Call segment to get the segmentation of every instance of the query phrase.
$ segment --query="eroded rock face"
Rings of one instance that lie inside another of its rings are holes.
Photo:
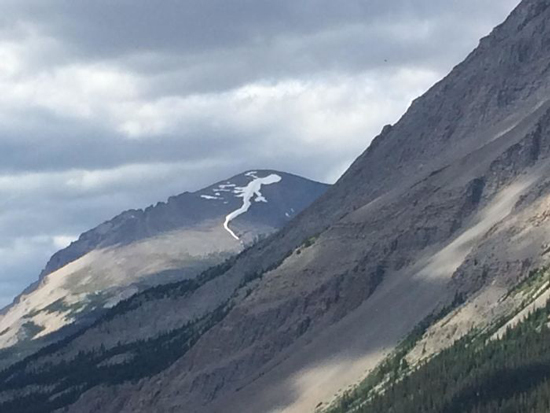
[[[105,379],[78,391],[63,411],[76,412],[251,412],[307,412],[363,377],[424,317],[453,300],[459,292],[467,299],[493,283],[511,284],[548,259],[547,219],[544,211],[550,186],[550,103],[550,1],[526,0],[476,50],[445,79],[416,101],[397,125],[387,127],[335,186],[281,231],[243,253],[230,265],[192,289],[144,295],[66,344],[24,364],[0,379],[5,387],[19,377],[19,389],[5,398],[16,399],[33,387],[33,371],[52,371],[62,361],[75,363],[82,351],[89,356],[91,372],[103,353],[113,357],[131,348],[137,355],[151,339],[160,347],[181,338],[180,352],[159,370],[150,369],[130,380],[113,383]],[[128,369],[143,368],[137,360]]]

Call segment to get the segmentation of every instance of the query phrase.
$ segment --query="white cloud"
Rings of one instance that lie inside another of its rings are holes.
[[[136,97],[138,80],[130,74],[105,65],[68,65],[37,73],[17,76],[0,73],[0,108],[5,112],[24,112],[32,108],[39,108],[44,109],[59,117],[72,117],[88,119],[99,121],[103,119],[109,120],[111,107]],[[19,61],[14,57],[4,71],[15,71]]]
[[[58,235],[53,237],[53,244],[57,251],[58,250],[65,248],[78,238],[77,236],[71,235]]]

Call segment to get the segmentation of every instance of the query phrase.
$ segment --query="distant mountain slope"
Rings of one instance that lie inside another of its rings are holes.
[[[54,254],[41,274],[39,282],[25,291],[13,304],[3,311],[4,316],[0,318],[0,349],[23,342],[48,336],[73,323],[90,323],[107,308],[149,286],[191,278],[208,268],[239,252],[256,239],[270,234],[283,226],[325,191],[328,186],[285,173],[264,170],[247,172],[193,193],[185,193],[145,209],[127,211],[83,234],[68,247]]]
[[[310,412],[327,407],[335,398],[358,383],[404,344],[407,352],[421,352],[409,362],[432,356],[474,328],[482,328],[501,315],[516,316],[540,304],[537,300],[523,308],[523,295],[511,294],[522,279],[533,280],[535,269],[550,266],[550,0],[524,0],[502,26],[497,27],[463,63],[414,103],[398,124],[384,130],[335,185],[280,232],[250,248],[228,263],[203,274],[193,281],[146,291],[116,306],[93,326],[0,374],[0,410],[11,412],[59,411],[81,413],[185,412],[204,413]],[[536,290],[549,295],[548,279]],[[415,339],[411,345],[406,339],[412,331]]]

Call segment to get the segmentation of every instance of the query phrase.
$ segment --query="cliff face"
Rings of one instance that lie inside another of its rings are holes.
[[[550,0],[526,0],[452,73],[415,102],[397,125],[385,128],[334,187],[277,234],[245,251],[231,263],[201,277],[197,285],[180,285],[169,290],[145,293],[115,308],[111,314],[75,338],[1,375],[5,411],[25,396],[37,394],[45,400],[64,400],[50,408],[64,407],[68,412],[177,412],[312,412],[320,402],[328,402],[335,394],[362,379],[421,319],[463,297],[471,321],[483,316],[474,303],[490,289],[499,292],[488,301],[496,305],[511,285],[548,260],[547,248],[550,226],[545,209],[550,189]],[[62,361],[78,366],[95,380],[66,380]],[[143,360],[161,352],[158,363],[145,364]],[[105,363],[111,363],[109,373],[121,378],[107,380]],[[37,372],[50,374],[47,388]]]

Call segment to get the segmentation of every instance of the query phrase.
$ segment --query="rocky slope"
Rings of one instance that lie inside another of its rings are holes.
[[[290,220],[326,190],[327,186],[288,174],[272,171],[249,171],[193,193],[185,193],[142,210],[129,210],[83,234],[67,248],[54,254],[41,274],[39,282],[29,288],[6,309],[0,319],[0,348],[12,348],[5,352],[9,360],[14,352],[31,350],[45,342],[56,340],[83,324],[93,322],[97,316],[120,301],[150,286],[192,278],[210,266],[218,264],[240,251],[259,237],[267,236]]]
[[[458,306],[455,332],[447,335],[450,342],[489,314],[518,306],[507,298],[508,290],[536,269],[547,264],[550,227],[547,210],[550,182],[550,0],[524,0],[506,21],[481,42],[478,48],[443,80],[415,102],[397,125],[387,127],[335,185],[284,229],[240,254],[235,260],[200,276],[193,284],[183,282],[164,290],[153,289],[122,303],[90,328],[0,374],[2,411],[142,412],[306,412],[329,405],[333,397],[361,380],[380,363],[415,326],[431,314]],[[442,335],[435,335],[432,352],[447,345]]]
[[[382,412],[409,413],[487,413],[520,412],[547,413],[550,400],[550,356],[548,352],[550,305],[548,298],[548,269],[537,270],[525,281],[509,292],[508,298],[521,299],[526,306],[520,305],[523,310],[529,309],[529,315],[511,326],[507,316],[486,324],[483,328],[474,328],[450,346],[437,354],[431,355],[421,363],[417,363],[409,357],[416,351],[408,352],[418,344],[427,345],[425,340],[418,341],[422,335],[422,326],[417,327],[413,333],[399,346],[398,350],[361,384],[354,391],[346,393],[327,413],[361,413]],[[529,308],[538,301],[543,302],[535,309]],[[448,323],[450,317],[444,317]]]

